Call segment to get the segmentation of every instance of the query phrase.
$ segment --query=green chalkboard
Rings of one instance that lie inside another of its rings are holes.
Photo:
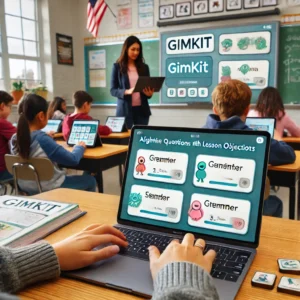
[[[280,43],[279,66],[279,89],[284,102],[284,103],[289,104],[300,104],[300,97],[299,93],[300,81],[300,26],[285,26],[280,28]]]
[[[89,45],[85,46],[84,50],[85,62],[85,84],[86,90],[94,99],[94,104],[116,104],[116,98],[110,95],[110,82],[113,63],[115,63],[120,55],[123,42],[119,44],[105,45]],[[151,76],[159,76],[159,39],[154,39],[152,40],[146,40],[142,41],[144,58],[150,69]],[[95,51],[97,50],[106,50],[102,51],[105,57],[105,68],[94,69],[90,70],[89,56],[90,51]],[[91,74],[95,71],[101,70],[104,80],[102,83],[103,87],[91,87],[90,84],[91,83],[90,78]],[[159,93],[155,93],[149,101],[150,104],[159,104]]]

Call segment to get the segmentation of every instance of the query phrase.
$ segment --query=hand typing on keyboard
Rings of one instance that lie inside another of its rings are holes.
[[[181,243],[177,240],[171,241],[162,254],[156,246],[150,246],[149,249],[150,267],[153,279],[155,278],[160,269],[169,263],[176,262],[188,262],[193,263],[198,265],[210,273],[212,266],[214,260],[216,256],[216,252],[213,250],[209,250],[204,256],[203,251],[205,247],[205,241],[202,239],[197,239],[195,242],[195,238],[193,234],[188,233],[184,237]]]

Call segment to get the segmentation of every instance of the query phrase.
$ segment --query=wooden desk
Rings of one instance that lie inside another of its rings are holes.
[[[111,133],[111,134],[107,136],[102,136],[101,134],[101,139],[103,143],[110,144],[127,145],[129,144],[130,134],[131,136],[131,131],[129,130],[130,131],[119,133]]]
[[[261,300],[270,299],[274,300],[291,299],[296,299],[297,297],[290,295],[277,292],[275,287],[272,291],[251,287],[251,279],[256,271],[258,270],[277,274],[276,286],[279,282],[279,278],[285,274],[278,273],[277,258],[291,258],[300,259],[300,239],[299,222],[285,219],[267,217],[263,217],[260,245],[253,263],[236,298],[238,300]],[[33,197],[46,200],[56,200],[68,202],[77,202],[83,210],[88,212],[86,215],[47,237],[46,240],[53,243],[63,239],[77,232],[93,223],[107,223],[112,225],[116,223],[116,219],[119,200],[119,196],[83,192],[74,190],[62,189],[59,189],[48,192]],[[109,300],[117,300],[142,299],[137,297],[101,287],[70,279],[61,278],[57,280],[39,284],[25,290],[20,295],[23,300],[35,299],[60,300],[79,300],[83,299],[94,300],[104,299]],[[293,274],[293,277],[300,277]]]
[[[300,150],[300,137],[285,137],[281,139],[288,144],[292,147],[293,147],[294,150]]]
[[[55,133],[53,137],[53,138],[57,140],[58,139],[63,140],[63,133]]]
[[[295,151],[296,155],[296,161],[292,164],[283,165],[279,166],[270,166],[269,164],[268,171],[268,176],[270,180],[271,185],[280,186],[289,188],[289,218],[294,220],[295,216],[295,211],[296,199],[298,203],[298,211],[296,217],[297,220],[299,218],[300,210],[299,203],[300,205],[300,187],[299,182],[300,160],[300,151]],[[298,184],[298,194],[296,198],[296,188]]]
[[[84,153],[84,155],[79,164],[80,165],[69,167],[71,166],[62,166],[66,168],[79,170],[88,171],[92,173],[97,173],[96,178],[98,186],[99,192],[103,194],[103,180],[102,171],[112,168],[116,166],[119,166],[124,164],[127,156],[128,146],[121,145],[117,145],[103,144],[102,147],[91,148],[87,148]],[[69,151],[72,151],[73,147],[68,146],[65,141],[57,141],[58,144],[62,146]],[[119,176],[119,181],[122,182],[123,174],[122,172]]]

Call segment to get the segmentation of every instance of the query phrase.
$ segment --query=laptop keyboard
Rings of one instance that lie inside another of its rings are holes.
[[[208,243],[204,249],[204,253],[211,249],[216,251],[217,255],[212,267],[211,273],[212,277],[227,281],[236,282],[242,273],[243,269],[251,254],[250,252],[211,244]],[[159,235],[116,226],[126,237],[129,244],[127,248],[121,248],[119,255],[120,254],[145,260],[149,260],[148,254],[149,253],[147,248],[151,245],[157,246],[161,253],[174,238],[166,235]]]

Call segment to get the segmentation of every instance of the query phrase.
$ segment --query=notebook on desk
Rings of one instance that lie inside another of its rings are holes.
[[[259,241],[270,136],[268,132],[197,129],[142,126],[135,126],[132,130],[118,214],[118,224],[115,226],[125,234],[129,243],[128,248],[124,249],[115,257],[80,270],[69,272],[65,275],[145,297],[150,297],[153,291],[153,284],[149,268],[148,253],[148,245],[156,245],[162,253],[173,238],[182,239],[185,233],[190,232],[197,238],[204,238],[207,243],[205,250],[214,249],[218,254],[211,273],[221,298],[226,300],[233,299],[238,291],[254,258]]]

